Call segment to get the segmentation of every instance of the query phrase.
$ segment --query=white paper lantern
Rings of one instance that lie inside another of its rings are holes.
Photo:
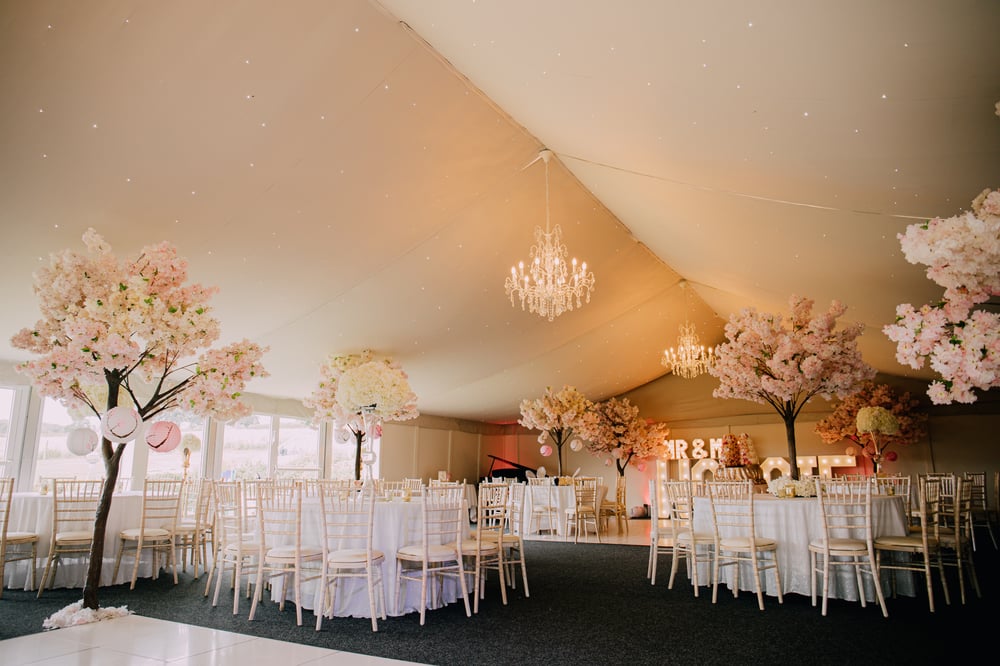
[[[71,431],[67,437],[67,447],[70,452],[78,456],[84,456],[93,452],[96,448],[99,442],[99,434],[88,428],[79,428]]]
[[[117,406],[108,410],[101,419],[102,434],[109,440],[116,443],[122,443],[130,441],[136,438],[142,422],[138,412],[131,408],[123,406]]]
[[[181,434],[179,426],[173,422],[165,421],[158,421],[151,425],[145,435],[145,440],[150,449],[159,453],[165,453],[174,450],[179,444],[181,440]]]
[[[570,443],[570,447],[572,451],[576,452],[580,451],[583,447],[583,442],[579,439],[573,439]]]

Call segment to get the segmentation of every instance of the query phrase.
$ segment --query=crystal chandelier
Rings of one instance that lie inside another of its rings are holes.
[[[665,350],[661,362],[666,368],[682,378],[691,379],[707,371],[714,361],[714,351],[712,347],[707,348],[701,345],[693,324],[686,320],[684,324],[679,327],[680,335],[678,339],[678,347]],[[686,290],[686,282],[681,282],[681,288]]]
[[[535,242],[530,251],[530,266],[526,273],[524,261],[519,262],[504,283],[513,307],[518,296],[522,307],[551,321],[565,312],[590,302],[590,295],[595,279],[592,272],[588,272],[586,262],[578,264],[575,257],[568,266],[566,259],[567,250],[561,239],[561,228],[558,224],[550,228],[548,164],[552,154],[548,149],[540,151],[539,158],[545,162],[546,224],[544,232],[539,226],[534,230]]]

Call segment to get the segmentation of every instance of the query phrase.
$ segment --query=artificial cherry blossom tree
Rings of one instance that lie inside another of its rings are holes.
[[[841,400],[831,414],[816,424],[815,431],[826,444],[836,444],[846,439],[858,447],[864,457],[872,460],[873,465],[881,463],[883,459],[893,461],[897,454],[889,449],[913,444],[925,436],[927,415],[919,410],[919,400],[912,398],[908,391],[898,395],[888,385],[865,381],[857,391]],[[858,427],[858,412],[867,407],[881,407],[894,416],[898,429],[894,434],[878,433],[878,437],[873,436],[871,431],[860,431]]]
[[[538,439],[539,443],[545,444],[546,439],[551,438],[557,452],[558,474],[563,476],[562,455],[562,447],[571,440],[576,432],[583,433],[592,430],[595,417],[593,403],[574,387],[566,385],[560,390],[554,393],[551,387],[547,387],[544,396],[534,399],[526,399],[521,402],[520,409],[522,417],[518,422],[523,426],[530,429],[537,429],[543,431]]]
[[[751,307],[731,316],[725,328],[727,342],[717,348],[716,361],[708,371],[720,380],[720,386],[712,392],[715,397],[727,399],[736,398],[773,406],[784,421],[793,480],[798,478],[794,423],[803,406],[817,395],[827,400],[848,395],[856,389],[859,383],[874,378],[875,370],[864,362],[857,347],[857,339],[863,331],[863,324],[856,324],[836,330],[837,320],[847,308],[834,300],[826,313],[812,315],[813,300],[792,296],[790,300],[791,313],[790,317],[758,312]]]
[[[664,448],[663,440],[669,433],[669,428],[663,423],[649,423],[639,415],[639,407],[631,404],[627,398],[620,400],[614,397],[596,404],[593,410],[595,417],[589,428],[578,433],[588,439],[587,448],[596,456],[609,456],[614,462],[619,475],[623,477],[630,462],[644,460],[660,454]]]
[[[29,377],[41,395],[57,399],[70,408],[86,408],[98,416],[120,404],[131,404],[144,422],[174,407],[225,421],[249,414],[250,408],[239,399],[247,380],[267,375],[259,361],[266,350],[247,340],[212,349],[219,336],[219,326],[207,302],[217,289],[187,284],[187,264],[166,241],[143,249],[136,257],[119,262],[101,236],[91,228],[83,236],[88,254],[67,250],[51,255],[49,264],[34,275],[34,287],[43,317],[31,328],[23,329],[12,338],[13,346],[40,355],[17,368]],[[82,607],[97,610],[107,521],[126,443],[113,444],[105,435],[100,448],[106,475],[97,512]]]
[[[977,399],[974,389],[986,390],[1000,385],[1000,314],[973,309],[995,295],[1000,294],[1000,190],[985,189],[972,203],[972,210],[946,219],[936,218],[924,223],[910,225],[904,233],[898,235],[903,253],[909,262],[927,265],[927,277],[946,289],[941,302],[916,308],[907,303],[897,306],[895,323],[884,327],[883,331],[897,346],[896,359],[903,364],[919,370],[927,361],[942,378],[931,383],[927,393],[935,404],[972,403]]]
[[[305,405],[314,409],[314,420],[333,420],[347,428],[353,433],[356,443],[354,472],[356,481],[361,478],[362,447],[364,440],[375,436],[367,432],[365,419],[369,416],[382,420],[401,421],[416,418],[419,414],[416,405],[417,397],[411,388],[406,374],[398,363],[389,358],[376,359],[372,350],[365,350],[359,354],[337,355],[331,356],[320,368],[321,379],[318,388],[304,401]]]

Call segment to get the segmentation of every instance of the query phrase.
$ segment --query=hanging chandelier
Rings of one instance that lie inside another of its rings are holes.
[[[686,379],[690,379],[706,372],[714,362],[714,350],[711,346],[707,348],[701,345],[693,324],[686,320],[684,324],[679,327],[680,334],[677,349],[672,347],[664,351],[661,363],[674,374]],[[680,285],[685,291],[685,309],[687,315],[687,301],[686,282],[682,281]]]
[[[511,269],[511,274],[506,278],[505,289],[514,307],[516,298],[520,299],[522,309],[553,321],[555,317],[589,302],[595,279],[592,272],[588,272],[586,262],[579,264],[575,258],[567,265],[567,248],[562,242],[560,225],[550,226],[548,165],[552,152],[546,149],[538,154],[545,164],[546,222],[544,232],[539,226],[534,230],[535,242],[530,251],[530,265],[527,270],[523,261]]]

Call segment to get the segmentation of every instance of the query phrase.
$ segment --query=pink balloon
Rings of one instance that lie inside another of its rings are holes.
[[[145,440],[150,449],[159,453],[165,453],[174,450],[179,444],[181,440],[181,435],[180,428],[174,423],[167,421],[159,421],[151,424],[145,436]]]
[[[540,452],[543,457],[547,457],[552,455],[553,451],[552,447],[546,444],[540,447]]]

